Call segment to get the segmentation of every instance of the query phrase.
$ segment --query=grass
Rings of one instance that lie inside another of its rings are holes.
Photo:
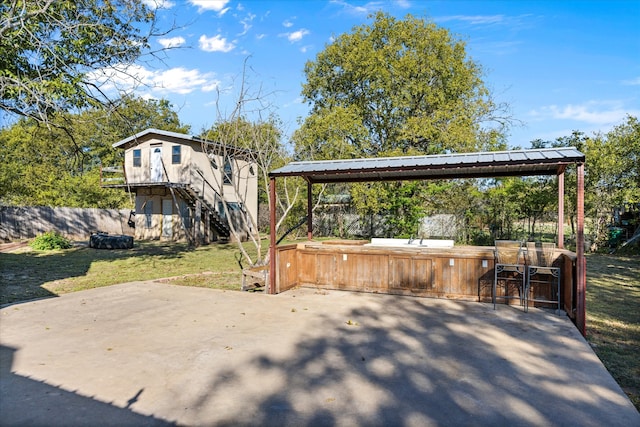
[[[599,255],[588,255],[587,260],[587,292],[586,296],[587,318],[587,339],[595,352],[615,379],[632,401],[636,408],[640,409],[640,256],[631,257]]]
[[[242,276],[236,257],[241,253],[235,244],[214,244],[193,249],[181,244],[164,244],[148,242],[138,242],[132,250],[98,250],[85,247],[76,247],[67,250],[37,251],[27,247],[14,252],[0,254],[0,305],[93,288],[134,281],[170,278],[173,284],[224,289],[240,289]],[[252,249],[248,244],[247,248],[250,254]]]
[[[2,305],[97,287],[140,280],[161,280],[180,285],[235,290],[240,289],[242,275],[236,259],[239,249],[233,244],[221,245],[217,244],[191,249],[185,245],[138,242],[131,250],[97,250],[84,247],[43,252],[25,248],[9,253],[0,253],[0,301]],[[640,411],[640,257],[598,255],[594,254],[587,257],[587,338],[595,352],[615,379]]]

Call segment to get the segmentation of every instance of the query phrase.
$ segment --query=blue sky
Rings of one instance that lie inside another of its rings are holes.
[[[579,129],[589,135],[599,131],[605,132],[624,121],[627,114],[640,118],[640,1],[556,1],[548,0],[526,1],[424,1],[412,0],[378,1],[309,0],[305,1],[165,0],[144,0],[148,3],[161,3],[158,10],[159,24],[164,29],[176,24],[179,28],[153,42],[153,48],[169,47],[163,62],[141,63],[136,73],[153,87],[139,88],[140,95],[171,100],[184,123],[190,124],[194,133],[217,122],[216,98],[225,116],[236,98],[244,61],[251,67],[247,81],[253,94],[260,89],[284,123],[288,135],[298,127],[297,119],[306,115],[309,108],[300,99],[305,62],[314,59],[334,37],[352,30],[354,26],[371,23],[370,14],[382,10],[398,18],[411,15],[432,20],[466,41],[469,56],[484,67],[484,79],[497,101],[510,104],[513,117],[525,124],[513,129],[508,139],[510,146],[528,147],[533,139],[551,140]]]

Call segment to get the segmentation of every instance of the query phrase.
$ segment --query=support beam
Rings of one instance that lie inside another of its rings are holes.
[[[269,190],[270,228],[269,264],[269,282],[266,290],[268,294],[275,294],[276,284],[276,239],[276,182],[275,178],[270,178]]]
[[[564,210],[565,184],[564,176],[565,178],[564,170],[557,175],[558,183],[558,217],[557,221],[558,226],[557,233],[557,244],[558,248],[563,249],[564,247]]]
[[[206,244],[210,244],[211,242],[211,212],[208,208],[205,210],[204,217],[204,243]]]
[[[307,184],[307,236],[308,240],[313,240],[313,208],[312,187],[312,183],[308,179]]]
[[[203,242],[201,229],[202,225],[202,203],[200,199],[197,199],[195,203],[195,209],[194,240],[196,246],[200,246]]]
[[[577,283],[576,288],[576,326],[583,336],[586,336],[586,268],[584,228],[584,164],[577,164],[577,225],[576,248],[576,253],[577,257],[576,266]]]

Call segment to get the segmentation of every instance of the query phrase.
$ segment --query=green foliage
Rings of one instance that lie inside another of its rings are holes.
[[[44,250],[67,249],[72,247],[71,243],[68,239],[56,232],[47,232],[36,237],[30,244],[31,247],[36,250]]]
[[[3,89],[0,109],[24,117],[30,117],[42,122],[47,122],[53,113],[68,111],[109,104],[102,89],[96,86],[96,78],[92,73],[121,64],[131,64],[150,48],[149,42],[154,33],[154,12],[141,0],[58,0],[54,1],[34,0],[9,0],[0,3],[0,85]]]
[[[613,208],[624,206],[627,203],[640,207],[640,124],[637,118],[629,116],[625,122],[615,127],[606,134],[598,134],[593,138],[589,138],[586,142],[586,153],[587,158],[585,192],[588,205],[588,214],[594,225],[593,233],[597,243],[601,246],[605,246],[608,239],[608,231],[607,227],[611,222]]]
[[[177,116],[167,101],[145,100],[137,98],[125,97],[116,102],[110,112],[99,109],[92,109],[76,114],[60,114],[52,116],[49,127],[29,118],[20,120],[8,128],[0,129],[0,144],[4,148],[0,153],[0,202],[10,205],[30,205],[80,207],[115,208],[128,206],[129,196],[122,190],[100,187],[100,165],[115,166],[121,164],[123,152],[112,147],[115,142],[150,127],[185,133],[190,128],[181,124]]]
[[[636,117],[628,116],[625,121],[606,133],[598,133],[591,137],[575,130],[571,135],[559,138],[552,142],[538,140],[532,141],[532,148],[559,147],[573,146],[586,155],[585,175],[585,215],[589,228],[587,238],[598,248],[608,248],[609,232],[614,208],[628,204],[637,206],[640,201],[640,124]],[[524,195],[517,208],[519,218],[533,219],[530,232],[536,221],[558,208],[555,197],[557,191],[556,180],[550,177],[545,178],[528,178],[523,181],[524,186],[519,192]],[[572,236],[576,231],[576,190],[576,167],[572,166],[565,171],[565,213],[570,224]],[[515,194],[505,195],[514,200]]]
[[[381,12],[375,15],[371,24],[353,28],[351,32],[338,37],[305,66],[306,80],[301,94],[311,106],[311,112],[293,136],[296,156],[302,159],[329,159],[465,152],[503,147],[503,136],[510,119],[499,122],[493,119],[503,107],[495,104],[483,82],[481,67],[468,57],[464,42],[456,38],[447,30],[427,21],[409,16],[399,20]],[[362,215],[381,214],[388,216],[394,234],[415,234],[419,217],[430,207],[424,205],[431,197],[423,184],[410,183],[392,184],[354,185],[351,194],[358,210]]]
[[[616,205],[620,205],[626,202],[640,203],[640,123],[637,118],[629,116],[625,122],[615,127],[609,132],[605,134],[598,134],[586,141],[587,167],[587,176],[589,185],[607,195],[610,203]]]
[[[479,65],[467,56],[464,43],[433,23],[409,16],[400,21],[381,12],[375,15],[373,24],[356,27],[350,33],[341,35],[305,67],[307,81],[303,86],[304,100],[312,105],[311,113],[294,136],[297,152],[304,158],[324,158],[374,156],[397,149],[405,152],[412,148],[423,154],[433,154],[448,151],[461,152],[477,150],[480,141],[495,143],[495,137],[480,138],[482,124],[498,110],[481,78],[482,71]]]

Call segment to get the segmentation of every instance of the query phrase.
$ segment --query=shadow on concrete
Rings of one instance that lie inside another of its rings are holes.
[[[7,426],[121,426],[173,426],[177,424],[148,415],[139,414],[130,408],[144,392],[142,388],[132,396],[126,407],[119,407],[111,403],[103,402],[93,398],[30,378],[19,375],[11,371],[16,349],[0,345],[0,375],[2,379],[0,383],[0,426]]]
[[[491,304],[307,289],[298,289],[272,296],[137,282],[72,295],[2,311],[2,370],[0,419],[5,422],[5,406],[15,421],[37,410],[40,395],[45,408],[60,424],[73,425],[85,405],[105,412],[114,411],[114,419],[153,414],[150,424],[162,419],[193,426],[415,426],[621,426],[640,426],[640,416],[570,321],[535,308],[524,314],[520,307],[501,305],[494,311]],[[58,388],[57,384],[66,384],[68,389],[90,390],[103,401]],[[20,371],[10,372],[15,349],[22,349],[15,354]],[[102,402],[117,397],[120,406]],[[23,376],[27,374],[46,380],[48,384]]]
[[[252,379],[255,391],[234,396],[246,403],[240,412],[229,412],[215,425],[304,425],[321,426],[344,425],[388,426],[407,425],[538,425],[623,426],[638,425],[637,413],[620,402],[619,396],[603,391],[602,384],[612,380],[587,346],[575,346],[581,339],[577,331],[567,336],[567,323],[558,318],[557,325],[536,325],[536,315],[524,315],[516,309],[500,307],[505,316],[497,316],[485,303],[479,323],[477,315],[468,316],[473,303],[424,304],[418,297],[383,298],[375,307],[354,308],[339,319],[329,313],[322,315],[313,327],[321,329],[324,333],[311,332],[297,341],[291,356],[277,357],[266,354],[254,354],[244,369],[219,369],[208,385],[209,393],[204,395],[193,405],[194,409],[209,407],[224,399],[224,394],[246,389],[247,376]]]

